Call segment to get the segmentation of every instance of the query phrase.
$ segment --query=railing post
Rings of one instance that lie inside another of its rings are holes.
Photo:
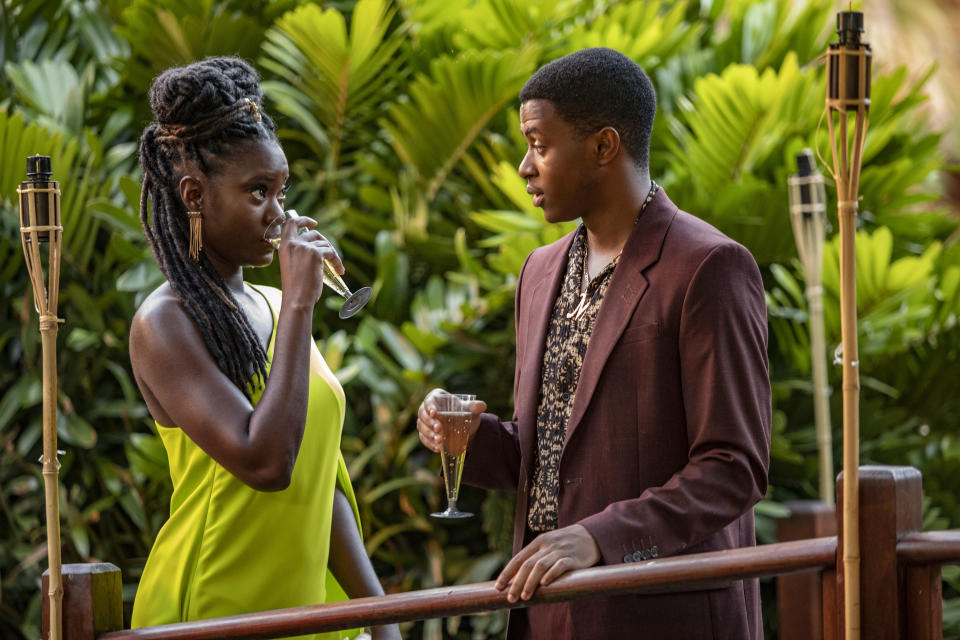
[[[909,640],[943,640],[942,578],[940,565],[906,566],[904,574],[904,586],[905,638]]]
[[[824,640],[823,625],[822,576],[820,572],[778,575],[776,584],[780,640]],[[777,542],[784,542],[836,535],[837,529],[834,506],[821,501],[803,500],[784,503],[791,513],[788,517],[777,520]]]
[[[111,563],[87,563],[83,564],[67,564],[62,566],[63,595],[62,620],[63,640],[93,640],[102,633],[123,629],[122,585],[120,569]],[[49,627],[48,598],[43,598],[42,637],[48,639]],[[49,576],[46,570],[42,577],[42,593],[47,593]]]
[[[842,620],[840,614],[840,610],[843,605],[843,594],[840,590],[840,581],[837,569],[837,563],[842,564],[842,556],[837,553],[837,562],[833,568],[825,569],[821,574],[823,626],[823,634],[824,640],[840,640],[843,636]]]
[[[906,637],[904,572],[897,564],[896,545],[902,534],[922,529],[922,477],[917,469],[910,467],[880,466],[862,466],[859,470],[861,582],[861,637],[873,640],[898,640]],[[838,541],[838,581],[837,594],[843,594],[842,534]],[[837,515],[842,533],[842,516],[843,476],[841,472],[837,482]],[[843,624],[842,598],[838,602],[841,629]]]

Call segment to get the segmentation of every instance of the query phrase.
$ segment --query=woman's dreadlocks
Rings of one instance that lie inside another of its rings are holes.
[[[161,271],[199,329],[205,343],[221,371],[249,398],[251,380],[265,380],[267,355],[242,308],[203,252],[197,261],[189,257],[189,222],[185,206],[179,194],[179,181],[188,168],[195,168],[212,177],[223,167],[218,159],[242,143],[259,140],[277,140],[274,123],[260,108],[263,96],[257,72],[242,59],[230,57],[218,57],[167,70],[155,79],[148,95],[155,121],[145,128],[140,141],[139,158],[143,173],[140,216],[145,233]]]

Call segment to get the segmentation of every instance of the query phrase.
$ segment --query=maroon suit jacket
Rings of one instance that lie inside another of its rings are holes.
[[[755,545],[753,506],[765,493],[769,460],[771,401],[767,359],[767,329],[764,291],[758,267],[748,251],[700,219],[679,210],[660,189],[629,236],[597,317],[577,388],[560,461],[559,528],[579,522],[595,537],[605,565]],[[707,590],[597,598],[513,610],[508,638],[642,638],[646,640],[750,640],[762,638],[758,582],[751,580],[726,582]],[[517,491],[514,554],[527,542],[526,517],[535,451],[536,421],[545,339],[551,313],[564,273],[573,233],[530,254],[521,272],[516,293],[516,360],[513,421],[506,422],[485,413],[466,460],[463,481],[482,488]]]

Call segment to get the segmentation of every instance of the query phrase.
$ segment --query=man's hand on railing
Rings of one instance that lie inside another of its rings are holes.
[[[567,572],[592,566],[598,562],[601,556],[599,548],[593,537],[583,525],[576,524],[542,534],[514,556],[499,575],[495,584],[496,588],[503,590],[509,586],[508,601],[515,602],[520,598],[526,600],[531,599],[539,585],[547,585]]]

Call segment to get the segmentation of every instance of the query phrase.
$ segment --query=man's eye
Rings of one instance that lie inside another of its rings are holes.
[[[259,199],[265,199],[267,192],[267,187],[261,185],[261,186],[254,187],[250,192]]]

